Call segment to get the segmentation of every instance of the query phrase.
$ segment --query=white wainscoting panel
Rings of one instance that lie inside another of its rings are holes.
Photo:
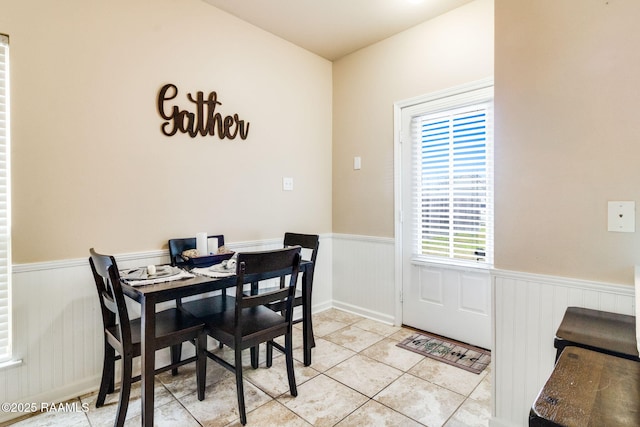
[[[580,280],[496,270],[493,275],[494,327],[494,345],[492,350],[494,415],[490,425],[496,427],[528,426],[528,415],[530,408],[554,367],[555,351],[553,344],[555,333],[568,306],[576,306],[632,315],[634,314],[634,286],[604,284]]]
[[[93,282],[86,257],[81,259],[13,266],[13,307],[14,355],[23,363],[0,370],[0,402],[58,402],[98,388],[102,359],[101,319]],[[554,358],[553,337],[567,306],[579,306],[634,315],[634,286],[614,285],[516,272],[497,270],[492,272],[493,290],[494,343],[492,347],[494,406],[492,427],[526,426],[529,408],[553,368]],[[391,324],[394,320],[394,311],[398,296],[395,291],[394,240],[390,238],[344,235],[322,236],[313,289],[313,311],[317,312],[333,306]],[[115,256],[122,268],[168,262],[166,250]],[[270,249],[281,246],[281,239],[228,244],[235,251]],[[2,413],[0,422],[19,415]],[[463,289],[462,306],[466,299]]]
[[[333,234],[333,307],[359,314],[389,324],[393,324],[395,320],[394,311],[397,298],[395,290],[394,239],[375,237],[338,234]]]
[[[32,264],[14,265],[12,278],[14,358],[22,362],[0,370],[0,402],[21,403],[60,402],[98,389],[101,374],[103,349],[102,336],[102,322],[96,291],[87,258]],[[321,244],[314,279],[313,312],[331,307],[331,236],[320,236]],[[161,251],[116,255],[119,268],[125,268],[170,262],[167,251]],[[228,246],[235,251],[267,250],[282,247],[282,239],[271,239],[263,241],[232,243]],[[25,414],[15,413],[0,413],[0,423]],[[158,365],[168,362],[168,351],[161,350],[158,354]],[[139,305],[132,301],[128,306],[134,318],[139,314]],[[185,357],[192,350],[185,346]]]

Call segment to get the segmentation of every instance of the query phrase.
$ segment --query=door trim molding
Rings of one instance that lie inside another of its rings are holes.
[[[402,302],[403,298],[403,266],[402,262],[403,244],[403,231],[402,178],[403,174],[402,163],[402,122],[402,110],[425,102],[432,101],[494,85],[494,76],[485,78],[406,99],[394,102],[394,112],[393,116],[394,124],[393,132],[394,144],[394,216],[395,254],[394,258],[395,274],[395,284],[394,288],[395,302],[395,308],[394,313],[395,325],[401,325],[403,318]]]

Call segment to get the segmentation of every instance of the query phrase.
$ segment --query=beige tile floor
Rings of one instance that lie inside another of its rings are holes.
[[[409,329],[390,326],[335,309],[314,315],[316,346],[313,350],[313,363],[309,368],[302,365],[301,330],[295,327],[294,345],[295,369],[299,395],[295,398],[289,395],[283,356],[274,357],[273,367],[267,369],[263,364],[256,370],[251,369],[247,356],[244,371],[248,426],[403,426],[456,427],[487,426],[491,413],[490,367],[479,375],[456,368],[399,348],[396,344],[414,332]],[[175,378],[168,373],[157,376],[155,395],[156,402],[155,421],[156,426],[239,426],[235,381],[233,374],[208,360],[206,396],[204,401],[197,401],[193,367],[185,366]],[[43,413],[15,422],[14,426],[93,426],[112,426],[117,404],[117,394],[108,395],[106,406],[95,409],[95,392],[70,401],[78,406],[89,403],[89,412]],[[136,384],[132,390],[126,426],[140,426],[140,388]],[[233,356],[229,350],[221,350],[225,357]]]

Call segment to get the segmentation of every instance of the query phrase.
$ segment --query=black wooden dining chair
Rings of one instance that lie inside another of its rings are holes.
[[[284,349],[290,393],[296,397],[297,391],[293,366],[292,327],[293,304],[295,289],[300,263],[300,247],[296,247],[260,252],[239,253],[237,260],[237,275],[235,304],[231,309],[203,318],[206,333],[234,350],[234,366],[215,354],[207,351],[209,357],[226,368],[235,373],[240,420],[242,424],[246,424],[246,414],[244,400],[242,368],[242,351],[249,348],[254,352],[260,343],[267,342],[267,367],[272,366],[273,339],[284,335],[285,344]],[[245,284],[286,277],[289,276],[289,282],[282,288],[277,288],[271,292],[253,296],[243,294],[243,288]],[[282,312],[275,312],[264,305],[274,301],[285,301]]]
[[[114,392],[115,370],[115,360],[121,360],[121,384],[117,414],[114,424],[117,427],[124,425],[132,383],[140,380],[140,376],[132,377],[133,358],[141,355],[141,319],[130,319],[121,285],[119,271],[114,257],[97,253],[91,247],[89,260],[98,293],[104,329],[104,356],[102,377],[96,403],[97,408],[104,406],[106,394]],[[206,336],[203,322],[196,318],[179,310],[173,308],[156,313],[155,317],[156,337],[156,350],[169,347],[173,356],[170,364],[156,370],[156,374],[196,361],[197,393],[199,401],[204,399],[206,359]],[[181,361],[174,354],[186,340],[196,344],[196,355]]]
[[[319,235],[302,234],[287,232],[285,234],[283,243],[284,247],[299,246],[303,249],[311,250],[309,258],[315,268],[319,245]],[[303,298],[301,289],[296,288],[295,298],[293,303],[294,307],[303,305]],[[280,311],[283,303],[277,302],[267,305],[275,311]],[[258,292],[267,292],[273,289],[269,288],[264,288]],[[292,320],[294,324],[304,320],[301,318]],[[308,273],[312,275],[311,283],[313,283],[314,268]],[[284,287],[284,278],[281,278],[280,287]]]
[[[284,247],[299,246],[303,249],[310,250],[309,259],[313,264],[309,272],[303,272],[303,280],[305,279],[304,275],[310,274],[312,279],[308,282],[313,285],[313,278],[316,262],[319,246],[319,236],[317,235],[286,232],[283,243]],[[256,295],[275,290],[277,286],[269,286],[260,288],[257,283],[251,283],[251,294]],[[303,300],[302,290],[298,287],[296,290],[293,305],[295,307],[303,305]],[[273,301],[266,306],[275,311],[281,311],[284,306],[284,301]],[[304,316],[293,320],[294,324],[304,321],[311,322],[311,319],[304,319]],[[258,367],[258,359],[251,361],[254,368]],[[283,276],[280,281],[280,288],[284,287],[285,281]],[[311,347],[315,347],[314,339],[312,334],[311,338]],[[260,353],[256,351],[256,357]],[[312,289],[309,290],[312,294]]]
[[[197,317],[203,317],[223,311],[230,307],[234,306],[235,300],[232,296],[228,296],[225,289],[216,292],[217,295],[213,295],[188,301],[176,300],[176,305],[178,309]],[[186,238],[168,239],[169,252],[172,266],[185,267],[188,265],[187,261],[182,257],[182,253],[187,250],[196,248],[196,237]],[[218,246],[224,246],[224,235],[212,235],[207,238],[216,238],[218,241]],[[180,357],[179,350],[174,356]],[[220,348],[224,347],[221,342]]]

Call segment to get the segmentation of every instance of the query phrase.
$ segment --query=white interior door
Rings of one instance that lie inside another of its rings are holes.
[[[445,257],[442,262],[423,256],[423,244],[421,234],[415,231],[421,227],[424,215],[424,207],[419,206],[421,196],[414,190],[424,172],[421,158],[424,148],[414,143],[413,139],[418,132],[411,124],[414,117],[423,116],[432,107],[424,106],[428,103],[413,99],[404,105],[396,105],[396,126],[401,126],[398,130],[400,139],[396,151],[400,159],[400,185],[396,186],[401,199],[396,201],[401,212],[397,225],[397,235],[401,236],[402,306],[402,323],[404,324],[488,349],[491,347],[491,280],[489,269],[485,266],[474,267],[452,262]],[[442,93],[436,97],[437,108],[445,109],[447,101]]]

